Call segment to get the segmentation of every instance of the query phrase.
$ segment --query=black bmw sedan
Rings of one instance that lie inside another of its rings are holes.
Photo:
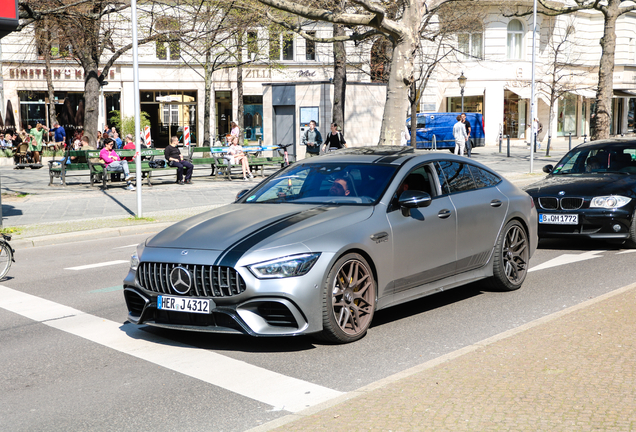
[[[542,170],[550,175],[542,180],[526,187],[525,191],[533,197],[538,211],[538,238],[559,237],[573,237],[610,240],[624,242],[630,247],[636,247],[636,223],[634,214],[636,207],[636,138],[595,141],[580,145],[570,151],[555,166],[547,165]]]

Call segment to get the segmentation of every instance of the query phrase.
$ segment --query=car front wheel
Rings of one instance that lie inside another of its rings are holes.
[[[527,274],[529,257],[529,243],[526,231],[520,222],[514,220],[507,223],[505,227],[500,234],[496,244],[493,259],[493,276],[490,280],[490,285],[495,289],[506,291],[511,291],[520,288],[524,281]]]
[[[323,293],[323,331],[319,337],[329,342],[344,343],[356,341],[365,335],[371,323],[374,314],[376,303],[376,283],[371,268],[363,256],[351,253],[340,258],[334,265],[328,275]]]
[[[632,216],[632,219],[629,232],[629,238],[625,243],[626,246],[630,248],[636,248],[636,210]]]

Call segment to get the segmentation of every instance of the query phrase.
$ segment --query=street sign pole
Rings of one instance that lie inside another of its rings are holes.
[[[142,206],[142,176],[141,163],[140,122],[139,68],[138,61],[138,43],[137,20],[137,13],[136,0],[131,0],[132,17],[132,32],[133,66],[134,89],[135,125],[135,147],[136,151],[135,155],[137,206],[137,218],[143,217]]]

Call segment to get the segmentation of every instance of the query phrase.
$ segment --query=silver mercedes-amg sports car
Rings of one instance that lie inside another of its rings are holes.
[[[241,192],[234,203],[190,218],[169,227],[140,245],[131,259],[131,270],[123,282],[129,322],[176,329],[269,336],[312,334],[333,342],[352,342],[366,335],[375,311],[479,280],[498,290],[516,290],[522,285],[528,270],[528,262],[537,245],[537,212],[530,196],[478,162],[446,153],[422,152],[406,147],[370,147],[346,149],[320,157],[300,161],[269,177],[253,189]]]

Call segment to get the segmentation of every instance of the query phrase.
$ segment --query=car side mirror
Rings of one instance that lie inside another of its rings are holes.
[[[245,195],[249,190],[250,189],[246,189],[242,190],[237,193],[235,201],[237,201]]]
[[[420,208],[429,206],[432,200],[431,196],[425,192],[414,190],[405,190],[400,196],[398,200],[399,205],[403,215],[406,216],[410,216],[410,210],[416,208]]]
[[[554,169],[553,165],[549,164],[543,167],[543,172],[550,174],[553,170]]]

